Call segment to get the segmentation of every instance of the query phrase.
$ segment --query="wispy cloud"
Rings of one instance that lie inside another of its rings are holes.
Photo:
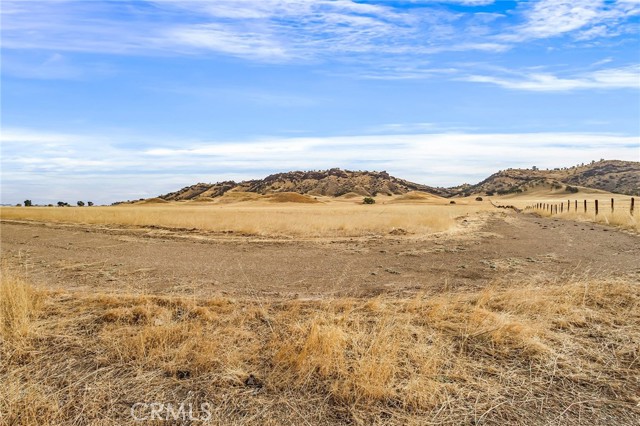
[[[640,64],[619,68],[601,69],[596,71],[565,77],[559,77],[551,73],[529,72],[522,72],[519,77],[507,77],[483,75],[473,75],[463,78],[467,81],[494,84],[509,89],[546,92],[558,92],[583,89],[640,89]]]
[[[324,58],[352,54],[386,53],[404,55],[432,54],[447,51],[485,50],[498,51],[508,48],[501,41],[477,40],[485,21],[472,14],[452,13],[431,2],[416,2],[416,7],[409,9],[400,8],[388,3],[370,4],[347,0],[219,0],[214,2],[165,0],[130,3],[65,1],[25,2],[5,0],[3,4],[3,48],[8,49],[29,49],[120,54],[180,54],[215,53],[235,56],[258,61],[280,61]],[[468,5],[488,4],[486,0],[461,0],[450,2]],[[466,26],[474,27],[473,35],[459,30]]]
[[[541,39],[571,34],[578,40],[587,40],[599,37],[605,37],[617,35],[624,31],[621,27],[628,18],[640,14],[640,3],[636,1],[620,0],[615,2],[600,0],[541,0],[536,2],[524,3],[523,12],[524,22],[511,30],[496,37],[501,40],[517,42],[529,39]]]
[[[522,43],[570,34],[575,44],[637,31],[637,23],[630,20],[640,14],[640,5],[637,1],[567,0],[545,0],[521,3],[507,13],[484,13],[473,7],[491,4],[494,0],[445,0],[436,2],[415,0],[408,9],[392,2],[365,3],[352,0],[151,0],[134,2],[64,1],[20,1],[4,0],[2,12],[2,41],[4,50],[50,52],[48,58],[26,64],[15,61],[6,71],[32,78],[72,78],[82,75],[82,71],[64,56],[65,51],[133,55],[226,55],[257,62],[278,63],[315,63],[325,61],[339,61],[360,68],[352,76],[374,79],[420,79],[437,77],[449,67],[441,63],[429,69],[418,66],[396,66],[395,63],[423,63],[440,54],[473,51],[501,54]],[[469,8],[452,10],[446,4],[457,4]],[[533,84],[539,77],[548,80],[547,76],[532,76]],[[485,80],[501,78],[480,76]]]
[[[259,178],[268,173],[298,169],[314,169],[335,167],[386,170],[395,175],[428,184],[445,186],[478,181],[501,168],[524,166],[554,167],[601,158],[637,159],[640,142],[637,136],[579,133],[425,133],[428,123],[417,123],[423,127],[423,132],[414,134],[394,133],[394,128],[387,128],[387,134],[328,137],[271,138],[241,142],[178,140],[154,141],[142,140],[135,144],[139,148],[122,148],[117,137],[53,134],[26,129],[5,131],[2,135],[2,201],[14,203],[28,197],[43,202],[54,202],[63,196],[71,200],[88,198],[101,203],[152,196],[200,181],[215,181],[228,178],[239,179]],[[35,149],[31,144],[48,145]],[[396,130],[402,130],[404,125],[398,124]]]

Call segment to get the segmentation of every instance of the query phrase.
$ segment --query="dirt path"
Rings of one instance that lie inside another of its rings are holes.
[[[143,291],[161,293],[225,294],[234,296],[289,297],[320,297],[328,295],[371,295],[383,293],[400,294],[480,287],[494,280],[557,279],[573,276],[622,276],[640,282],[640,237],[610,227],[504,212],[490,213],[483,223],[461,222],[461,231],[453,234],[439,234],[419,239],[408,236],[389,236],[370,238],[298,241],[273,240],[265,241],[254,238],[223,238],[194,233],[160,231],[152,229],[110,229],[91,226],[25,223],[2,221],[1,228],[2,257],[10,264],[25,266],[34,281],[45,285],[70,287],[103,291]]]

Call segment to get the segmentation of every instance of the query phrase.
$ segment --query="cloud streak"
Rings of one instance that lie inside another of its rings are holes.
[[[396,7],[391,3],[366,4],[348,0],[217,0],[213,2],[181,0],[157,0],[124,4],[119,2],[84,2],[72,1],[22,2],[6,0],[3,9],[3,46],[10,49],[38,49],[119,54],[194,54],[207,52],[241,57],[255,61],[283,61],[324,58],[329,55],[385,53],[411,56],[436,54],[441,52],[474,50],[500,52],[509,49],[514,43],[575,33],[576,40],[610,36],[621,32],[622,25],[630,18],[640,14],[638,3],[628,1],[608,2],[588,0],[546,0],[522,3],[514,12],[523,22],[514,26],[495,19],[505,15],[467,12],[454,12],[440,6],[447,3],[465,6],[479,6],[491,4],[493,0],[451,0],[443,2],[414,2],[411,8]]]
[[[494,84],[507,89],[543,92],[561,92],[585,89],[640,89],[640,64],[619,68],[603,69],[568,77],[561,77],[548,73],[528,73],[524,72],[518,77],[500,77],[485,75],[472,75],[464,78],[465,81]]]

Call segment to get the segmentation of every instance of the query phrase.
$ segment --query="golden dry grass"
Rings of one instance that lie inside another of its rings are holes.
[[[633,212],[630,211],[630,202],[629,198],[615,200],[614,209],[612,212],[610,205],[610,199],[605,199],[599,198],[599,211],[596,216],[594,200],[587,200],[587,212],[584,211],[584,201],[578,202],[577,209],[576,208],[575,200],[564,201],[560,200],[548,201],[546,203],[557,207],[558,213],[542,208],[531,208],[524,211],[538,214],[543,217],[555,217],[582,222],[591,222],[609,225],[640,232],[640,209],[637,204]]]
[[[386,204],[364,205],[348,202],[341,202],[310,204],[289,204],[282,206],[265,202],[226,204],[210,203],[198,204],[128,205],[108,207],[31,207],[27,208],[9,207],[0,208],[1,219],[108,225],[143,226],[156,226],[180,229],[193,229],[217,232],[230,232],[257,235],[268,235],[302,237],[351,236],[385,234],[400,227],[410,233],[421,234],[444,231],[456,226],[456,218],[491,208],[489,205],[426,205],[422,204],[390,205]]]
[[[603,424],[632,425],[640,418],[640,286],[623,280],[513,283],[498,283],[484,290],[470,293],[425,294],[405,299],[335,299],[312,301],[285,301],[177,298],[35,291],[9,272],[4,271],[1,303],[4,330],[29,329],[28,334],[3,333],[0,348],[0,414],[0,422],[11,425],[88,424],[136,424],[129,411],[135,402],[211,403],[211,424]]]
[[[529,194],[492,198],[493,202],[497,205],[512,205],[521,209],[528,213],[534,213],[544,217],[555,217],[582,222],[591,222],[609,225],[640,232],[640,199],[636,196],[635,203],[635,208],[632,215],[630,208],[631,204],[631,197],[618,194],[605,193],[601,191],[596,193],[561,194],[553,195],[541,193],[536,196]],[[528,208],[538,203],[542,203],[558,207],[558,213],[551,214],[550,210]],[[595,214],[595,200],[599,201],[599,214]],[[587,212],[584,211],[584,200],[587,200]],[[614,201],[614,211],[610,207],[612,197]],[[563,210],[559,209],[562,204]],[[578,201],[576,211],[576,201]]]

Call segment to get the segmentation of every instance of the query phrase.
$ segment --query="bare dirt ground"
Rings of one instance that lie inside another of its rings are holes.
[[[33,282],[48,286],[72,285],[74,289],[107,292],[134,292],[278,298],[318,298],[332,296],[406,295],[419,292],[434,293],[446,290],[462,291],[479,288],[497,280],[516,284],[518,280],[534,278],[563,280],[572,277],[623,277],[636,281],[640,280],[640,236],[611,227],[500,211],[460,220],[459,226],[452,232],[417,237],[410,235],[388,235],[371,237],[295,240],[241,237],[196,231],[149,228],[119,228],[99,226],[6,221],[1,224],[2,257],[9,265],[25,267]]]

